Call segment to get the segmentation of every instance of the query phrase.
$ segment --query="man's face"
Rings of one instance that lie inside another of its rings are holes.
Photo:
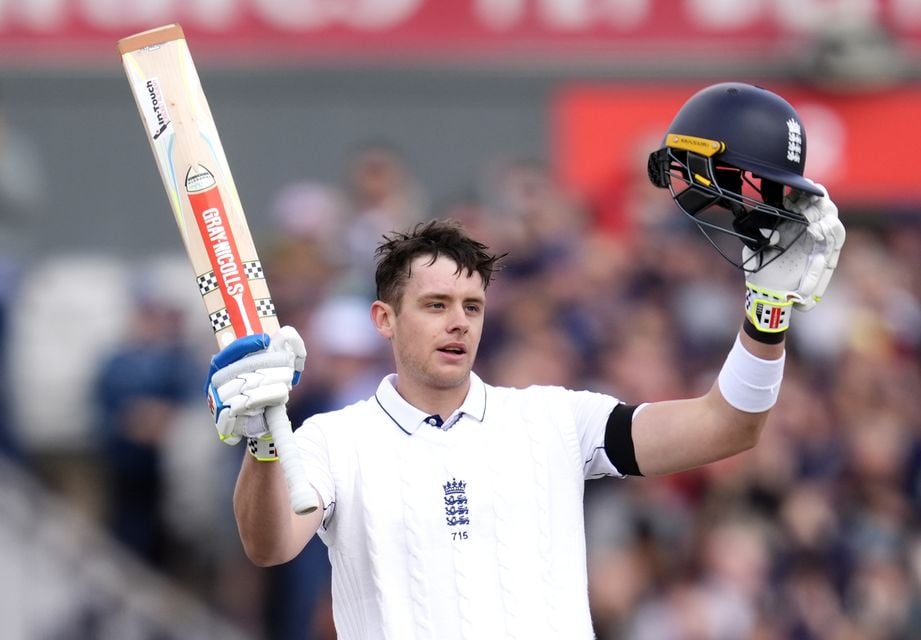
[[[466,385],[474,362],[483,327],[485,304],[485,292],[481,276],[476,272],[468,276],[465,270],[455,274],[458,265],[450,259],[442,257],[430,265],[431,256],[423,256],[415,259],[411,266],[411,274],[403,291],[399,314],[389,305],[379,304],[375,317],[379,332],[392,341],[399,376],[402,384],[411,384],[417,387],[444,390]]]

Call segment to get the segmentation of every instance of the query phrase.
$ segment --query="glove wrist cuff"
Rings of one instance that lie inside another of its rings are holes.
[[[747,288],[745,303],[745,315],[758,332],[769,334],[780,334],[789,328],[794,300],[788,299],[785,294],[757,286],[746,282]]]
[[[271,435],[267,434],[259,437],[251,437],[247,439],[247,451],[257,460],[261,462],[274,462],[279,460],[274,440]]]

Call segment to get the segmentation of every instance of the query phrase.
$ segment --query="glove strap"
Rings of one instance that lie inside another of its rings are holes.
[[[762,288],[746,282],[747,286],[745,305],[746,316],[758,331],[763,333],[776,334],[786,331],[789,327],[794,300],[788,300],[784,294]]]
[[[247,439],[247,450],[255,459],[261,462],[273,462],[278,461],[277,450],[273,439],[270,434],[266,434],[260,437],[251,437]]]

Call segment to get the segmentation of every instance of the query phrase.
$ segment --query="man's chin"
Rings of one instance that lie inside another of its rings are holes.
[[[468,367],[463,367],[450,372],[439,372],[430,376],[430,384],[434,387],[441,390],[449,390],[464,386],[468,383],[471,369]]]

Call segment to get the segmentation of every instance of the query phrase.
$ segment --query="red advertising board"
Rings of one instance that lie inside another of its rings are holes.
[[[198,52],[232,56],[375,56],[389,55],[482,56],[606,56],[714,55],[753,56],[774,55],[841,17],[862,24],[878,23],[913,48],[921,39],[921,0],[757,0],[741,3],[724,0],[184,0],[44,0],[40,1],[0,2],[0,52],[31,63],[65,55],[110,55],[114,39],[163,24],[179,21]]]
[[[878,92],[846,94],[821,93],[792,86],[763,85],[790,100],[801,116],[807,135],[806,176],[826,186],[840,205],[873,209],[902,205],[921,207],[921,183],[909,155],[921,140],[921,88],[901,88]],[[651,186],[646,177],[646,159],[650,151],[659,147],[668,125],[682,104],[704,85],[617,85],[609,86],[571,86],[558,93],[553,107],[555,155],[564,183],[596,204],[603,222],[615,227],[622,223],[619,210],[650,194]]]

